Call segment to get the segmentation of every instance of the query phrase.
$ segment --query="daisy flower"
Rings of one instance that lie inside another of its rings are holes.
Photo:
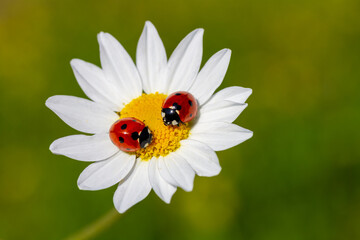
[[[92,135],[71,135],[56,140],[49,146],[52,153],[66,156],[79,161],[93,162],[80,174],[77,184],[81,190],[101,190],[119,183],[113,199],[116,209],[122,213],[145,198],[152,189],[164,202],[169,203],[178,186],[186,191],[192,191],[195,175],[209,177],[218,175],[221,170],[216,152],[230,148],[252,137],[252,132],[232,123],[247,106],[245,102],[251,93],[252,89],[233,86],[213,94],[222,82],[228,68],[231,52],[228,48],[214,54],[200,70],[203,49],[202,42],[204,29],[197,29],[188,34],[179,44],[168,59],[165,49],[156,29],[151,22],[146,22],[137,46],[136,57],[136,65],[123,47],[111,34],[101,32],[97,35],[100,48],[101,68],[78,59],[72,59],[71,64],[78,83],[84,92],[91,100],[70,96],[59,95],[48,98],[45,104],[67,124],[74,129]],[[147,147],[132,153],[122,152],[110,141],[109,130],[115,121],[127,117],[134,117],[144,122],[151,130],[153,137],[152,143]],[[176,91],[188,91],[197,99],[199,108],[197,117],[194,121],[176,126],[164,126],[161,115],[162,104],[166,96]]]

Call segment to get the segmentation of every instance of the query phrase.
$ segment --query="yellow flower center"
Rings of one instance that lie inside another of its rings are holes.
[[[149,127],[153,135],[152,141],[150,145],[135,152],[136,156],[141,158],[143,160],[148,160],[154,157],[165,156],[179,148],[181,140],[188,138],[190,129],[187,123],[176,126],[165,126],[162,119],[161,113],[163,101],[168,97],[164,94],[154,93],[156,94],[145,94],[133,100],[125,106],[119,114],[120,118],[133,117],[143,121],[145,125]]]

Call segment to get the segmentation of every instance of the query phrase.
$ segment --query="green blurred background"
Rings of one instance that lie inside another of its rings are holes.
[[[169,55],[183,37],[196,27],[204,27],[204,61],[221,48],[231,48],[233,53],[228,73],[221,88],[236,85],[253,88],[254,93],[248,100],[249,106],[235,122],[254,131],[254,137],[237,147],[218,153],[223,169],[219,176],[211,178],[196,177],[193,192],[177,191],[170,205],[166,205],[152,192],[148,198],[129,210],[121,219],[95,239],[242,239],[247,240],[360,239],[360,98],[360,2],[356,0],[322,0],[288,1],[284,0],[162,1],[90,1],[0,0],[0,239],[62,239],[98,218],[113,207],[112,198],[115,188],[95,192],[79,191],[76,184],[77,177],[87,164],[51,154],[47,147],[55,138],[77,133],[44,106],[45,99],[57,93],[85,97],[75,80],[69,62],[73,58],[79,58],[96,64],[100,63],[96,34],[101,31],[110,32],[119,40],[133,57],[145,21],[150,19],[158,29]]]

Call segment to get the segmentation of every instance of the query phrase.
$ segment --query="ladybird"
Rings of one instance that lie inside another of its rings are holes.
[[[111,126],[109,133],[110,138],[113,143],[121,150],[127,152],[134,152],[142,148],[146,147],[151,143],[152,137],[151,131],[149,129],[143,122],[135,118],[128,117],[130,118],[124,118],[117,121]]]
[[[175,125],[179,126],[180,123],[185,123],[190,121],[195,118],[197,113],[198,105],[196,100],[193,95],[187,92],[183,91],[179,91],[171,94],[165,99],[162,108],[162,115],[163,121],[166,126],[171,125]]]

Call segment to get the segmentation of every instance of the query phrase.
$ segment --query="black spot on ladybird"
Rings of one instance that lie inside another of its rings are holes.
[[[133,140],[137,140],[139,138],[139,134],[137,132],[133,132],[131,135],[131,136]]]
[[[181,93],[177,93],[174,95],[178,95],[177,96],[181,95]]]
[[[134,119],[131,121],[136,122],[136,120]]]
[[[193,104],[191,100],[188,101],[188,102],[191,107],[192,105]]]
[[[175,103],[177,102],[173,103],[173,107],[174,106],[176,110],[181,110],[181,106],[177,103]]]
[[[190,114],[190,117],[192,117],[192,114]]]
[[[123,143],[124,142],[124,138],[120,137],[119,138],[120,143]]]
[[[127,124],[123,124],[121,127],[122,130],[123,128],[123,130],[127,128]]]
[[[131,149],[130,148],[126,148],[126,150],[130,151]]]

